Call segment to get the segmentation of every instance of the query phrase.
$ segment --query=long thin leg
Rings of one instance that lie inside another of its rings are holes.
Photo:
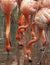
[[[18,29],[18,34],[16,36],[16,40],[17,38],[20,42],[21,40],[21,34],[22,32],[22,35],[25,30],[30,24],[30,17],[28,16],[24,16],[22,13],[18,23],[20,25]],[[28,24],[24,25],[24,22],[26,18],[27,23]],[[20,44],[20,46],[22,45],[24,44]]]
[[[32,29],[31,33],[35,40],[36,37],[35,28],[35,22],[32,22]]]
[[[19,27],[23,25],[25,18],[23,14],[22,13],[18,22],[19,26]],[[21,38],[21,33],[25,32],[24,31],[24,29],[20,29],[20,32],[19,30],[17,36],[16,34],[16,39],[20,40]]]
[[[32,26],[31,30],[31,34],[35,40],[36,38],[35,27],[35,22],[32,22],[32,23],[31,27]],[[30,54],[31,56],[31,51],[29,54],[29,62],[32,62],[31,58]]]
[[[25,18],[27,22],[27,24],[19,27],[18,30],[19,33],[21,29],[27,29],[25,28],[29,27],[30,23],[30,16],[27,16],[26,14]]]
[[[44,51],[44,46],[48,45],[48,43],[46,38],[46,34],[44,30],[42,32],[42,46],[41,51]]]
[[[38,30],[39,32],[37,37],[33,40],[29,41],[27,47],[26,51],[28,58],[29,59],[30,59],[30,55],[31,53],[30,49],[31,45],[38,41],[40,38],[42,31],[42,30],[38,28]]]
[[[20,18],[18,22],[19,26],[22,26],[24,22],[25,18],[26,17],[22,14],[21,13]]]
[[[8,53],[9,54],[11,46],[9,35],[10,31],[10,15],[6,15],[6,50]]]
[[[46,34],[44,30],[42,32],[42,42],[43,46],[47,45],[48,43],[47,44]]]
[[[16,35],[16,39],[20,40],[21,39],[21,31],[23,33],[25,28],[26,29],[30,25],[30,17],[29,16],[26,17],[27,23],[26,25],[21,25],[22,24],[24,23],[22,22],[24,18],[23,17],[20,19],[20,24],[21,26],[19,26],[19,28],[18,28],[18,34]]]

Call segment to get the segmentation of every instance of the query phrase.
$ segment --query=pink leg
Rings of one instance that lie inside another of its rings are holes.
[[[43,29],[42,34],[42,42],[43,46],[48,45],[46,38],[45,31]]]
[[[38,28],[38,30],[39,32],[37,37],[35,38],[34,39],[34,40],[29,41],[27,46],[26,51],[28,58],[30,61],[30,56],[31,52],[30,49],[31,45],[38,41],[40,38],[42,31],[42,30]]]
[[[6,15],[6,50],[8,53],[9,54],[11,48],[10,37],[9,39],[10,27],[10,15]]]

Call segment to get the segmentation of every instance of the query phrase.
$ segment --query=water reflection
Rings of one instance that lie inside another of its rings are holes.
[[[8,58],[7,57],[6,64],[7,65],[11,65],[11,60]]]
[[[12,65],[17,65],[17,58],[18,57],[14,56],[14,61],[13,59]]]
[[[0,65],[17,65],[17,58],[15,54],[11,59],[10,56],[7,56],[6,60],[2,60],[0,63]]]
[[[8,57],[6,61],[6,65],[17,65],[17,57],[15,56],[14,55],[12,59],[9,58],[11,57]]]

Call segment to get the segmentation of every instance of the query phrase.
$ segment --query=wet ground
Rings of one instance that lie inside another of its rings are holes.
[[[17,40],[15,38],[17,26],[15,25],[18,23],[12,22],[15,20],[12,19],[11,25],[12,23],[11,28],[10,39],[12,44],[11,45],[11,50],[9,55],[8,56],[5,48],[6,43],[5,42],[5,20],[4,22],[5,19],[0,18],[0,65],[50,65],[50,41],[49,42],[49,46],[48,44],[47,49],[45,46],[46,50],[42,52],[43,51],[40,51],[41,46],[40,43],[41,45],[41,40],[36,43],[34,44],[36,45],[32,45],[31,48],[31,55],[32,61],[33,62],[29,63],[26,57],[26,54],[24,48],[20,49],[18,45]],[[25,38],[27,39],[26,41],[30,40],[31,37],[30,37],[29,33],[29,31],[27,31],[27,35],[25,36],[29,36],[29,37]],[[50,32],[49,32],[48,36],[48,40],[50,40]],[[40,62],[41,60],[41,64]],[[28,38],[29,38],[30,39],[28,39]]]
[[[29,63],[27,59],[26,60],[25,56],[24,52],[25,54],[24,49],[19,49],[19,47],[17,52],[17,49],[13,46],[12,46],[10,54],[8,55],[5,49],[5,45],[1,44],[3,45],[0,44],[0,65],[50,65],[50,46],[47,47],[45,52],[42,52],[39,50],[40,48],[37,49],[37,45],[33,46],[31,49],[32,53],[31,58],[32,56],[32,63]],[[41,61],[41,64],[39,64],[40,62]],[[41,57],[43,56],[43,58]],[[33,49],[34,49],[34,50],[33,51]],[[38,52],[37,53],[37,51],[38,51]],[[43,55],[43,54],[44,54],[45,55]],[[42,58],[43,59],[41,59],[41,58]]]

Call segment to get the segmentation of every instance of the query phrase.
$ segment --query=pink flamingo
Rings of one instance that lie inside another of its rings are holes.
[[[27,50],[26,50],[28,57],[28,59],[32,59],[30,57],[31,51],[30,50],[30,46],[39,40],[42,33],[43,41],[43,45],[48,45],[47,41],[46,43],[45,30],[49,29],[50,25],[50,9],[48,8],[41,8],[43,9],[39,10],[35,17],[35,23],[37,27],[39,32],[37,37],[35,38],[34,39],[34,40],[29,41],[27,46]]]
[[[35,31],[34,33],[34,29],[31,33],[35,38],[35,39],[28,42],[27,49],[26,51],[28,56],[28,59],[32,59],[30,57],[31,52],[30,49],[31,45],[38,41],[42,33],[42,37],[43,45],[48,45],[48,43],[46,42],[45,29],[49,28],[50,24],[50,3],[49,5],[50,1],[49,0],[45,1],[47,0],[37,0],[37,4],[38,2],[39,4],[38,8],[40,9],[40,11],[38,10],[38,11],[35,15],[35,22],[34,26],[37,25],[39,33],[37,37],[36,36]],[[49,25],[49,26],[48,27],[48,25]]]
[[[33,1],[33,0],[24,0],[21,2],[21,6],[20,9],[23,14],[24,17],[23,18],[25,17],[26,20],[27,21],[27,24],[26,25],[19,26],[19,28],[18,28],[18,37],[20,37],[20,35],[21,33],[20,32],[21,32],[21,29],[26,29],[27,27],[29,27],[30,24],[30,15],[35,13],[36,9],[38,9],[36,4],[37,4],[36,1]],[[16,37],[17,37],[17,34]],[[34,5],[35,5],[35,6]],[[33,7],[34,6],[34,7]],[[22,22],[22,21],[21,21]]]
[[[38,1],[41,8],[45,7],[50,8],[50,0],[37,0],[37,3]]]
[[[11,25],[10,20],[10,15],[12,11],[17,5],[17,4],[16,0],[1,0],[1,8],[4,13],[6,17],[6,50],[8,53],[9,54],[11,46],[9,35],[10,33],[10,23]]]
[[[25,18],[23,14],[22,13],[18,22],[18,25],[21,26],[25,23],[24,22]],[[16,36],[16,40],[17,38],[20,42],[21,38],[21,33],[22,33],[26,30],[22,29],[21,28],[20,33],[19,31],[17,35]]]

